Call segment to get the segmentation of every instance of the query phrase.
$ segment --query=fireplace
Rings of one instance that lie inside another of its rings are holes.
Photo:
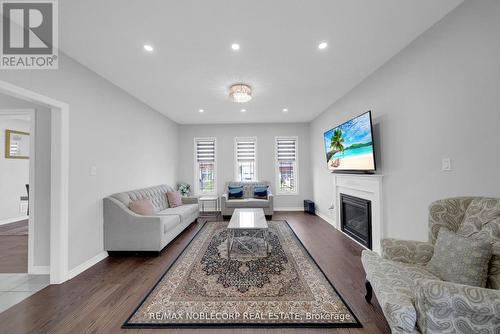
[[[372,236],[371,201],[341,193],[340,194],[340,212],[341,230],[366,247],[372,250]]]

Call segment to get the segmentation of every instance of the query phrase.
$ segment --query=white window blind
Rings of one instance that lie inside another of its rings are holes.
[[[277,157],[278,161],[284,161],[282,160],[291,161],[295,161],[296,159],[296,140],[294,139],[279,139],[278,137],[277,142]]]
[[[196,143],[196,153],[197,161],[200,162],[214,162],[215,160],[215,140],[197,140]]]
[[[236,149],[237,161],[254,161],[256,156],[256,145],[255,140],[249,139],[251,140],[245,140],[237,139],[236,144]]]

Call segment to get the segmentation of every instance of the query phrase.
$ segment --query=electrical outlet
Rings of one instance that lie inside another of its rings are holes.
[[[449,158],[443,158],[442,161],[442,171],[450,171],[452,170],[451,165],[451,159]]]

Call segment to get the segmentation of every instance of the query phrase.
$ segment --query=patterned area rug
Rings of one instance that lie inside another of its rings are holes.
[[[204,225],[179,257],[163,276],[125,323],[123,328],[200,327],[209,326],[222,327],[229,326],[258,327],[362,327],[356,317],[342,299],[291,229],[286,221],[270,221],[269,226],[269,236],[270,254],[266,256],[265,244],[263,239],[253,237],[245,232],[236,237],[239,242],[235,242],[229,260],[227,256],[227,222],[209,222]]]

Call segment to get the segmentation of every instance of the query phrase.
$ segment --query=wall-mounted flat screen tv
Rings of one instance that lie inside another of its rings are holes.
[[[375,161],[371,116],[371,111],[367,112],[339,125],[324,133],[324,140],[328,170],[335,172],[374,172],[376,168]]]

